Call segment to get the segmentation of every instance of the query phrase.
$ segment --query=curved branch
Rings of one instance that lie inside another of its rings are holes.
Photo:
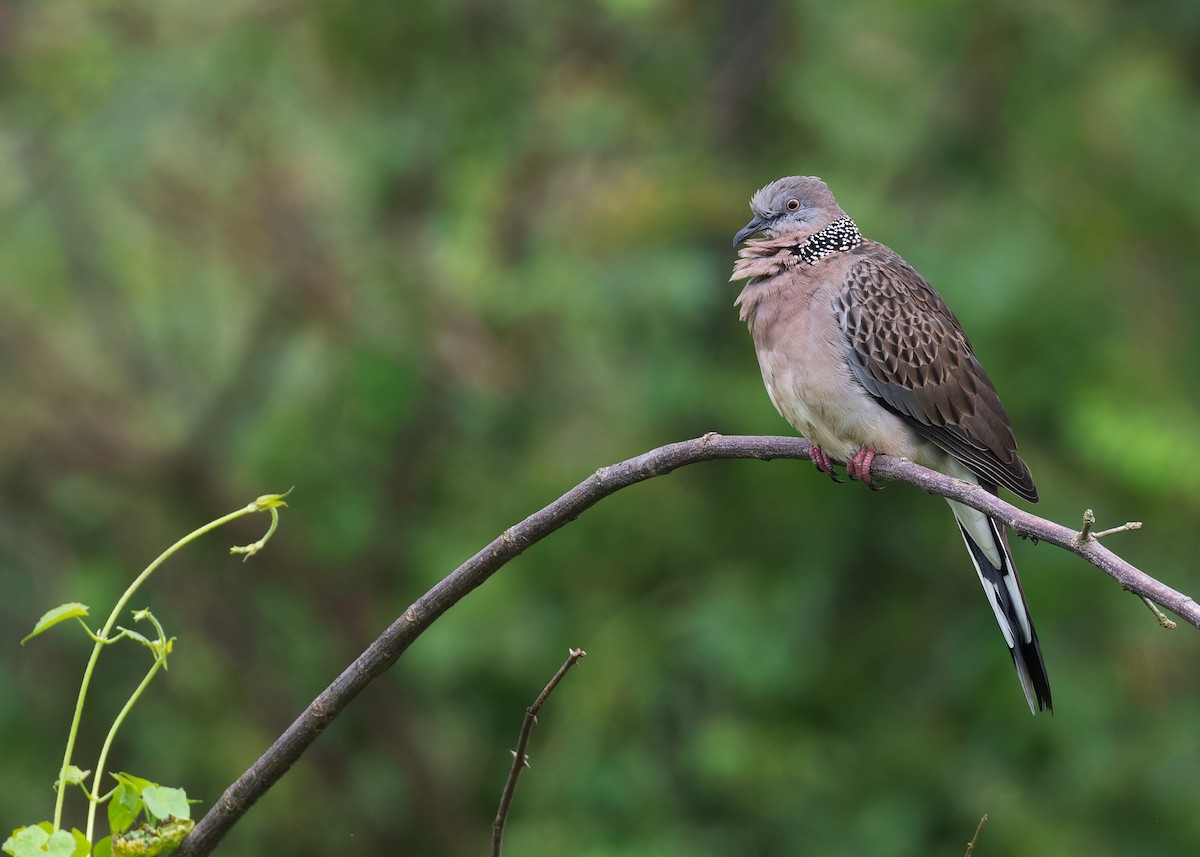
[[[240,817],[280,778],[344,708],[373,680],[384,673],[437,618],[516,556],[576,518],[599,501],[621,489],[690,464],[721,459],[809,459],[809,442],[796,437],[724,436],[710,433],[700,438],[666,445],[598,471],[550,504],[504,532],[418,599],[318,696],[259,759],[230,786],[175,852],[178,857],[209,855]],[[929,492],[954,499],[997,518],[1020,535],[1045,541],[1071,551],[1115,578],[1124,587],[1160,605],[1200,629],[1200,606],[1191,598],[1150,577],[1101,545],[1092,535],[1081,533],[1015,508],[981,488],[926,469],[911,462],[880,455],[873,460],[872,475],[905,482]]]

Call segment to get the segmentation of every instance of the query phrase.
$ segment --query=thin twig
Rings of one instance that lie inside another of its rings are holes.
[[[492,853],[493,857],[501,857],[501,850],[504,828],[514,795],[517,781],[523,769],[529,767],[528,756],[526,752],[533,727],[537,721],[537,715],[551,693],[569,670],[587,653],[580,648],[569,650],[569,656],[526,712],[521,728],[516,748],[513,752],[513,763],[503,790],[496,817],[493,824]]]
[[[977,828],[964,853],[963,857],[971,857],[978,838],[981,831],[988,820],[988,816],[986,812],[981,818],[978,824]]]
[[[1138,596],[1155,616],[1160,626],[1168,630],[1176,630],[1177,624],[1163,613],[1156,604],[1144,595],[1138,594]]]
[[[227,789],[174,854],[178,857],[199,857],[210,854],[242,815],[283,776],[340,712],[370,683],[384,673],[432,623],[511,560],[616,491],[694,463],[728,459],[810,459],[808,441],[794,437],[732,436],[709,434],[701,438],[670,444],[598,471],[544,508],[504,532],[413,603],[298,716],[269,749]],[[1079,532],[1015,508],[984,489],[899,459],[877,454],[870,470],[877,477],[906,482],[928,492],[952,499],[990,515],[1020,535],[1054,544],[1074,553],[1116,579],[1124,587],[1155,602],[1200,629],[1200,603],[1142,572],[1093,539],[1078,541]]]
[[[1143,525],[1141,521],[1131,521],[1119,526],[1092,533],[1092,528],[1096,522],[1096,517],[1093,509],[1086,509],[1083,516],[1083,525],[1076,538],[1076,542],[1081,545],[1091,540],[1098,540],[1117,533],[1141,529]]]
[[[1083,517],[1082,527],[1077,536],[1077,543],[1082,545],[1088,541],[1091,536],[1091,529],[1096,522],[1096,517],[1094,511],[1090,508],[1085,510]]]
[[[1083,517],[1083,525],[1076,538],[1076,545],[1082,545],[1091,540],[1097,541],[1107,536],[1115,533],[1141,529],[1143,523],[1139,521],[1129,522],[1120,526],[1093,533],[1091,529],[1097,521],[1094,511],[1090,508],[1085,510]],[[1168,630],[1175,630],[1177,626],[1175,622],[1167,617],[1152,600],[1143,594],[1135,592],[1155,616],[1160,626]],[[1126,591],[1133,591],[1126,585]]]
[[[1131,521],[1119,526],[1093,533],[1092,538],[1096,540],[1102,539],[1110,535],[1123,532],[1141,529],[1143,525],[1141,521]]]

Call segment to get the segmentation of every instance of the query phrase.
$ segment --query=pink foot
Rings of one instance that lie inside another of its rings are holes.
[[[810,457],[816,469],[827,476],[833,481],[840,484],[841,480],[837,476],[833,469],[834,465],[832,460],[829,456],[822,448],[815,444],[810,444]]]
[[[872,463],[877,452],[866,447],[860,447],[846,464],[847,474],[851,480],[857,479],[873,490],[880,490],[879,486],[874,482],[870,472]]]

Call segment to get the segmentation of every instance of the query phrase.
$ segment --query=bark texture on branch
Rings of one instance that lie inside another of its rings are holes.
[[[620,489],[691,464],[721,459],[809,459],[809,442],[795,437],[707,435],[696,439],[670,444],[600,470],[542,509],[508,529],[418,599],[307,707],[263,755],[226,790],[175,853],[179,857],[209,855],[234,824],[290,767],[335,718],[371,681],[385,672],[434,621],[513,558],[580,515],[591,506]],[[870,467],[873,476],[905,482],[988,513],[1021,535],[1045,541],[1073,552],[1113,577],[1125,587],[1165,608],[1200,629],[1200,606],[1193,599],[1152,578],[1104,547],[1093,537],[1019,510],[983,489],[905,461],[878,454]]]

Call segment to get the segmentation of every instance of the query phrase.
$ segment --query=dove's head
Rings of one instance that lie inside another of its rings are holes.
[[[754,216],[748,224],[735,235],[734,246],[756,234],[761,232],[768,238],[794,235],[799,241],[845,215],[826,185],[820,178],[808,176],[794,176],[779,179],[758,190],[751,198],[750,205]]]

